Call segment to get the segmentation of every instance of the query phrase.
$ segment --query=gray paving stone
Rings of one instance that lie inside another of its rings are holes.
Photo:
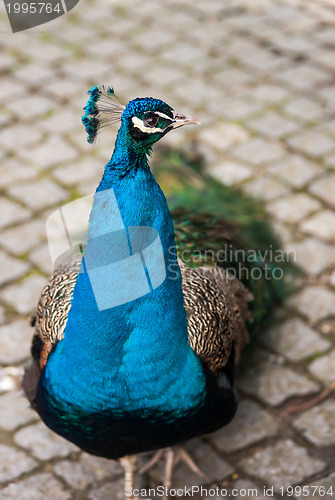
[[[56,184],[50,180],[45,178],[33,183],[15,186],[10,189],[12,196],[24,203],[32,209],[36,210],[40,210],[65,200],[68,196],[67,192]]]
[[[58,462],[54,467],[54,472],[69,484],[73,489],[83,489],[94,482],[102,480],[109,477],[123,475],[123,470],[119,462],[114,460],[111,460],[82,453],[80,457],[79,461],[65,460]]]
[[[284,60],[284,58],[280,57],[265,49],[259,47],[255,47],[251,45],[249,49],[237,54],[238,59],[242,61],[246,66],[250,66],[260,71],[263,70],[273,70],[279,66]]]
[[[61,33],[61,37],[62,39],[71,43],[80,42],[88,38],[89,34],[88,33],[84,28],[79,25],[74,25],[70,29],[66,29]]]
[[[233,152],[233,155],[240,159],[253,164],[257,165],[265,163],[279,159],[283,154],[283,149],[278,143],[269,141],[264,141],[258,138],[255,138],[236,147]]]
[[[72,81],[68,79],[64,78],[59,79],[55,78],[52,82],[48,83],[48,91],[52,93],[55,97],[65,98],[63,97],[69,98],[77,94],[82,91],[82,89],[78,82]]]
[[[248,73],[238,68],[228,66],[220,71],[214,78],[215,82],[222,85],[227,88],[242,85],[244,85],[248,83],[252,80],[252,76]]]
[[[245,375],[239,379],[238,385],[241,391],[251,396],[255,396],[263,402],[272,406],[278,406],[292,396],[311,394],[317,392],[319,388],[317,384],[313,382],[306,377],[299,374],[288,368],[279,366],[267,365],[260,365],[257,369],[253,369]]]
[[[229,37],[226,43],[226,51],[230,56],[237,57],[241,54],[249,52],[247,51],[252,51],[257,50],[258,46],[254,42],[250,40],[246,40],[242,37]],[[250,16],[243,16],[238,19],[236,17],[236,22],[241,22],[245,25],[246,23],[251,22]],[[231,22],[234,24],[235,20],[231,19]]]
[[[84,181],[88,181],[90,180],[98,182],[98,180],[102,177],[103,171],[103,163],[99,159],[91,158],[84,158],[79,161],[56,169],[53,171],[53,176],[66,187],[72,187]]]
[[[303,434],[308,441],[318,446],[329,446],[335,444],[335,400],[328,400],[323,403],[308,410],[294,420],[294,427]]]
[[[54,165],[75,159],[78,155],[75,149],[67,144],[61,137],[52,135],[52,137],[42,144],[34,148],[21,152],[20,155],[23,159],[29,162],[33,167],[39,169],[37,170],[50,168]]]
[[[44,114],[54,108],[55,104],[51,100],[44,97],[40,95],[31,95],[14,101],[8,104],[8,109],[12,111],[21,119],[26,119],[28,120]]]
[[[310,90],[315,89],[316,85],[326,81],[330,79],[330,75],[328,73],[310,65],[311,64],[303,64],[290,69],[289,69],[280,73],[276,78],[280,81],[286,83],[293,88],[299,90],[303,89]],[[292,40],[288,40],[289,45]]]
[[[87,53],[91,55],[92,54],[96,57],[100,58],[103,57],[109,57],[111,53],[111,44],[110,39],[106,39],[96,40],[96,43],[90,45],[87,49]],[[124,52],[125,46],[121,41],[113,40],[113,47],[114,51],[118,51],[119,55]],[[144,33],[143,39],[145,39],[149,45],[147,34],[148,33]],[[136,41],[139,45],[139,39],[141,39],[141,34],[136,39]]]
[[[80,80],[87,85],[91,82],[93,78],[95,82],[105,81],[104,75],[106,74],[106,65],[104,62],[91,60],[86,60],[78,62],[74,65],[67,65],[66,72],[72,80]]]
[[[316,157],[326,154],[335,149],[335,141],[332,139],[319,132],[310,131],[306,130],[295,135],[291,137],[287,140],[288,144],[293,148],[306,154],[311,156]]]
[[[54,477],[51,473],[42,473],[31,476],[19,482],[10,484],[0,492],[2,500],[18,500],[16,499],[25,500],[44,500],[48,499],[53,500],[67,500],[71,499],[71,492],[65,490],[62,484],[57,480]]]
[[[331,266],[335,265],[335,256],[333,247],[313,238],[307,238],[298,242],[290,242],[285,245],[285,249],[295,255],[297,264],[303,268],[308,274],[318,274],[325,269]]]
[[[334,45],[335,43],[335,36],[334,32],[332,28],[327,26],[322,29],[322,30],[315,33],[315,37],[322,42],[327,45]]]
[[[335,90],[333,86],[329,86],[322,89],[321,89],[319,93],[320,97],[324,99],[326,103],[328,108],[331,110],[333,110],[335,106]]]
[[[12,447],[0,443],[0,481],[9,481],[32,469],[37,465],[36,461],[31,458],[23,452],[19,451]]]
[[[6,314],[4,309],[1,305],[0,308],[0,324],[4,324],[6,321]]]
[[[34,263],[37,267],[39,269],[43,272],[48,276],[54,271],[54,269],[50,254],[49,248],[47,244],[43,244],[32,251],[29,256],[29,260]]]
[[[288,94],[286,90],[279,86],[271,84],[264,83],[248,91],[248,94],[256,100],[260,100],[270,104],[279,102],[285,98]]]
[[[310,192],[320,198],[324,202],[335,208],[335,173],[330,175],[329,174],[324,176],[320,179],[316,180],[309,188]]]
[[[224,164],[218,165],[214,165],[208,169],[208,173],[215,178],[221,182],[227,185],[233,185],[238,183],[246,179],[251,177],[252,173],[251,169],[248,167],[239,163],[230,161],[226,161]]]
[[[39,141],[40,141],[43,136],[43,133],[37,130],[36,127],[28,127],[22,124],[17,124],[6,128],[0,131],[0,142],[1,146],[8,150],[12,150],[17,151],[18,148],[22,148],[33,145]]]
[[[148,54],[142,53],[142,54],[134,52],[130,54],[127,58],[119,59],[118,63],[120,71],[123,72],[132,73],[149,66]],[[162,63],[167,63],[166,58],[160,55],[160,59]],[[103,66],[102,69],[103,72]]]
[[[15,309],[21,314],[31,314],[35,310],[42,290],[46,283],[45,277],[34,274],[17,284],[12,285],[3,290],[0,294],[1,299]]]
[[[17,445],[30,451],[33,455],[35,457],[40,460],[49,460],[55,457],[67,457],[70,453],[80,451],[77,447],[68,441],[58,435],[47,428],[43,422],[38,423],[24,428],[15,433],[14,440]]]
[[[214,86],[210,88],[202,81],[194,80],[189,85],[181,82],[177,87],[175,92],[178,97],[180,102],[182,103],[181,106],[185,107],[185,102],[189,106],[193,107],[194,106],[199,107],[199,104],[203,106],[207,104],[207,106],[212,102],[217,103],[221,96],[221,94],[216,90]]]
[[[313,4],[309,9],[310,13],[313,13],[319,21],[326,21],[331,22],[330,21],[334,22],[334,17],[331,10],[330,9],[323,6],[317,4]]]
[[[172,85],[176,85],[178,80],[182,81],[182,72],[180,68],[176,67],[171,68],[164,66],[156,66],[158,67],[153,67],[149,74],[145,76],[146,81],[152,85],[158,85],[156,86],[162,85],[162,81],[164,84],[164,86]]]
[[[306,449],[297,445],[292,440],[283,440],[275,445],[256,452],[250,457],[241,461],[240,465],[244,471],[253,476],[259,477],[265,480],[270,486],[274,486],[275,492],[279,492],[281,486],[285,487],[297,484],[305,480],[311,475],[319,472],[324,469],[325,465],[323,461],[310,457]]]
[[[44,240],[46,236],[45,221],[39,220],[34,220],[29,222],[4,231],[0,235],[0,245],[8,251],[14,254],[19,255],[26,252],[33,247],[36,246]]]
[[[325,498],[329,497],[330,498],[334,495],[335,479],[335,473],[316,481],[315,480],[311,483],[309,483],[309,495],[303,494],[299,496],[295,496],[295,498],[301,499],[303,498],[307,500],[315,500],[315,496],[319,494]],[[313,488],[313,486],[322,487],[320,489]]]
[[[8,392],[0,396],[0,428],[8,431],[12,431],[21,425],[26,424],[37,418],[36,412],[31,409],[27,400],[23,396],[21,388],[18,390]]]
[[[26,209],[16,203],[5,198],[0,198],[0,212],[1,214],[0,227],[2,227],[19,222],[26,220],[30,217],[30,212]]]
[[[0,127],[6,126],[10,124],[13,120],[13,116],[9,113],[2,113],[0,117]],[[1,157],[4,156],[4,151],[1,151]]]
[[[326,111],[325,109],[315,102],[303,97],[296,99],[292,100],[286,107],[286,111],[293,116],[305,121],[312,121],[318,119],[324,115]]]
[[[235,28],[239,28],[244,29],[249,26],[252,25],[252,27],[257,20],[257,18],[249,13],[244,12],[243,14],[239,15],[231,16],[231,17],[228,21],[228,25],[232,25]],[[242,51],[240,46],[237,43],[237,47]],[[234,46],[235,48],[235,43]]]
[[[236,415],[230,424],[214,434],[210,439],[216,447],[225,453],[243,449],[264,439],[275,435],[278,427],[276,419],[257,404],[250,400],[241,401]]]
[[[21,384],[24,371],[22,366],[17,367],[15,366],[8,366],[0,369],[0,394],[6,393],[21,388]]]
[[[13,78],[9,79],[2,78],[1,82],[0,83],[0,91],[1,95],[6,95],[6,98],[9,99],[13,96],[17,99],[17,95],[24,92],[25,91],[25,87],[22,83],[17,81]]]
[[[335,240],[335,215],[333,211],[329,210],[324,210],[309,218],[302,223],[300,227],[305,232],[314,236],[319,237],[326,240]]]
[[[119,479],[118,481],[114,481],[106,483],[102,486],[95,488],[89,493],[88,498],[91,500],[105,500],[108,498],[115,500],[124,500],[125,496],[125,492],[123,480]]]
[[[18,182],[24,181],[36,178],[36,171],[28,165],[23,164],[13,157],[11,157],[2,159],[0,167],[0,187],[3,188],[8,186],[13,183],[13,174],[15,171],[15,181]]]
[[[15,73],[16,77],[23,80],[27,83],[34,84],[46,84],[46,80],[51,80],[53,76],[53,70],[45,64],[42,67],[41,63],[33,63],[22,66],[21,68],[17,69]]]
[[[30,61],[36,59],[39,64],[39,70],[43,69],[44,65],[49,65],[47,66],[53,67],[52,63],[60,60],[58,59],[64,58],[64,47],[54,45],[52,40],[46,41],[44,39],[42,44],[40,39],[36,37],[30,37],[30,44],[25,44],[22,48],[23,53],[29,56]],[[49,81],[48,84],[49,87]]]
[[[101,134],[99,141],[95,146],[96,149],[92,150],[92,146],[87,142],[85,133],[84,129],[82,130],[71,131],[67,136],[68,140],[78,149],[79,147],[81,154],[88,158],[91,157],[95,159],[92,153],[99,151],[104,141],[108,139],[108,143],[110,146],[108,153],[108,155],[105,159],[105,165],[110,158],[113,150],[114,138],[112,129],[108,130],[108,135]],[[70,164],[80,162],[80,158],[67,162]],[[55,169],[52,171],[54,172],[58,170],[59,166]]]
[[[292,240],[291,230],[290,226],[276,221],[272,226],[274,232],[280,240],[283,248],[286,253],[287,259],[291,262],[296,262],[295,254],[293,249],[291,247],[291,238]],[[282,311],[279,308],[278,311]],[[281,312],[279,316],[282,316]]]
[[[296,223],[303,219],[307,216],[321,208],[321,203],[309,196],[304,193],[297,193],[299,194],[292,195],[292,194],[288,197],[282,198],[269,203],[267,207],[269,212],[274,216],[284,221],[291,223]]]
[[[0,65],[0,71],[9,70],[10,67],[14,65],[15,61],[15,60],[11,55],[7,54],[3,54],[3,56]]]
[[[289,155],[274,165],[271,165],[268,169],[269,172],[292,186],[298,188],[302,187],[316,176],[322,173],[322,170],[314,163],[299,155]]]
[[[281,196],[285,195],[289,192],[288,188],[281,183],[274,179],[270,177],[264,176],[259,177],[261,178],[256,178],[245,184],[244,187],[245,192],[256,197],[262,198],[263,200],[268,201],[272,200]]]
[[[318,379],[327,384],[330,384],[334,382],[335,364],[335,350],[326,355],[320,357],[311,363],[308,368],[311,373]]]
[[[294,362],[300,361],[312,355],[324,352],[331,347],[331,343],[322,338],[311,328],[304,322],[298,318],[294,318],[282,323],[279,327],[274,327],[262,335],[262,342],[266,345],[280,354],[282,354],[289,359]]]
[[[325,287],[321,286],[308,286],[301,292],[288,300],[289,305],[299,310],[300,313],[306,316],[313,321],[317,321],[333,314],[335,309],[335,294]]]
[[[315,49],[315,46],[310,39],[285,34],[281,33],[278,37],[278,34],[272,41],[277,48],[288,53],[299,54],[303,54],[307,52],[310,52]],[[293,74],[285,75],[285,81],[289,82],[294,88],[298,87],[299,88],[303,85],[302,82],[304,78],[311,84],[315,83],[320,78],[322,81],[322,76],[318,77],[316,68],[310,68],[310,64],[302,67],[299,72],[297,71]],[[306,82],[304,86],[307,86]]]
[[[213,126],[204,129],[200,131],[197,137],[200,144],[205,144],[216,150],[220,152],[226,151],[228,149],[233,148],[238,144],[245,142],[249,137],[249,135],[244,128],[239,125],[227,122],[220,122],[222,123],[217,123]]]
[[[250,127],[254,130],[260,133],[273,138],[279,138],[288,134],[294,131],[298,128],[297,124],[287,119],[272,111],[268,112],[259,118],[247,122]]]
[[[18,320],[6,325],[0,326],[0,362],[4,364],[16,364],[30,357],[30,348],[33,330],[29,324],[28,320]]]
[[[197,47],[190,44],[184,43],[183,42],[175,46],[170,46],[163,54],[163,60],[174,62],[172,63],[178,62],[178,64],[187,64],[199,58],[203,55],[201,50]]]
[[[11,281],[20,277],[27,272],[30,267],[28,263],[11,257],[6,253],[0,250],[0,260],[2,265],[1,267],[0,280],[0,284],[3,284],[7,282]]]
[[[80,116],[76,116],[72,111],[66,110],[58,110],[57,112],[46,118],[39,123],[41,130],[57,134],[67,134],[71,131],[77,127],[78,129],[82,130],[82,124]],[[53,156],[54,151],[54,146],[50,148],[50,152]]]
[[[322,124],[322,130],[325,130],[331,133],[331,134],[335,134],[335,120],[331,120]]]
[[[242,119],[258,111],[261,107],[261,105],[235,97],[222,97],[212,104],[209,105],[209,110],[216,115],[221,118],[225,118],[229,119],[236,120]]]
[[[319,64],[323,65],[330,70],[334,70],[335,68],[334,58],[332,58],[332,50],[327,50],[323,47],[321,51],[317,54],[316,59],[318,63]]]

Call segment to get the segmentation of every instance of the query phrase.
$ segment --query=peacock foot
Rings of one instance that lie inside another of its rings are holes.
[[[143,474],[147,472],[165,455],[164,484],[164,489],[166,493],[162,500],[169,500],[169,490],[171,489],[172,483],[173,472],[176,465],[181,462],[184,461],[189,468],[196,474],[205,480],[209,480],[208,476],[199,468],[189,454],[183,447],[179,446],[175,446],[163,449],[156,452],[149,462],[139,470],[139,474]]]

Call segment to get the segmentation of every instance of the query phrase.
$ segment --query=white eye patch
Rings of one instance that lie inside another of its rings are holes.
[[[163,129],[162,129],[158,127],[149,127],[145,126],[143,121],[138,118],[138,117],[135,116],[131,118],[135,128],[136,127],[144,133],[148,133],[150,134],[159,132],[160,133],[164,132],[167,127]],[[164,114],[159,112],[154,113],[164,118],[169,120],[172,124],[173,120],[171,118]]]
[[[173,118],[172,118],[169,116],[163,113],[156,111],[155,110],[155,115],[157,115],[168,120],[172,122],[173,120],[174,122]]]

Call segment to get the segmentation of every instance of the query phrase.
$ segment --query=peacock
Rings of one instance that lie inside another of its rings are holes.
[[[180,127],[199,123],[197,119],[176,111],[162,100],[150,97],[133,99],[125,106],[120,103],[111,87],[94,86],[90,91],[82,120],[87,132],[88,143],[94,143],[101,129],[120,123],[113,153],[94,196],[85,245],[56,269],[42,292],[32,324],[35,328],[32,344],[32,361],[25,371],[23,386],[28,400],[49,428],[91,454],[121,460],[125,470],[125,487],[129,499],[133,486],[134,456],[143,452],[167,449],[166,486],[170,486],[174,460],[182,457],[195,470],[201,472],[180,445],[193,437],[213,432],[229,423],[236,413],[238,402],[234,387],[235,366],[250,333],[261,329],[273,307],[283,296],[283,279],[269,279],[266,275],[272,268],[262,255],[262,249],[279,246],[258,203],[194,171],[201,182],[183,182],[169,195],[169,205],[149,166],[148,160],[154,144],[171,131]],[[162,171],[158,175],[164,175],[168,155],[162,153]],[[255,259],[245,259],[246,252],[255,251]],[[228,249],[223,260],[217,252]]]

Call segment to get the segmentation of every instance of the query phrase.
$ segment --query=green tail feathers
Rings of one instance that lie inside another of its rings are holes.
[[[250,331],[257,331],[269,321],[274,307],[283,301],[298,270],[289,259],[288,255],[281,249],[279,240],[272,230],[270,219],[261,201],[245,194],[241,190],[219,183],[204,173],[200,160],[191,153],[184,153],[164,148],[159,154],[158,168],[154,172],[167,197],[175,226],[177,247],[180,258],[191,268],[206,262],[213,262],[229,270],[231,274],[239,278],[253,294],[254,300],[250,305],[255,321],[250,326]]]

